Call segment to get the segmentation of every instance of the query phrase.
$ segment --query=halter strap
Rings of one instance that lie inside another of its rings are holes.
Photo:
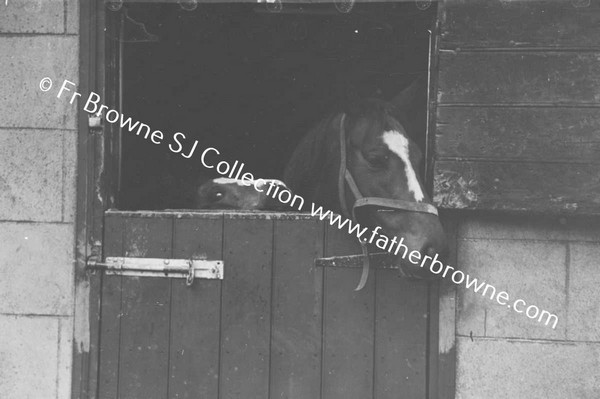
[[[385,208],[420,213],[428,213],[438,216],[437,210],[433,205],[426,203],[402,200],[377,197],[364,197],[360,191],[352,175],[347,169],[347,154],[346,147],[345,122],[346,114],[341,114],[339,131],[340,137],[340,165],[338,177],[338,193],[340,206],[343,214],[346,218],[356,221],[356,209],[363,206],[379,206]],[[363,270],[360,281],[355,291],[361,290],[366,283],[370,266],[368,251],[366,242],[359,239],[364,258]],[[347,184],[355,199],[350,210],[346,201],[346,192],[345,187]]]
[[[438,215],[437,209],[433,205],[426,203],[418,203],[409,201],[390,199],[375,197],[362,197],[364,198],[359,198],[355,201],[354,208],[363,206],[376,205],[386,208],[399,209],[417,213],[430,213],[428,214]]]
[[[338,177],[338,191],[339,201],[343,215],[347,218],[352,219],[352,215],[349,211],[346,203],[345,192],[345,183],[349,175],[350,179],[349,185],[354,194],[357,198],[362,196],[349,172],[347,170],[347,158],[345,133],[344,124],[346,116],[345,113],[341,115],[339,133],[340,131],[340,165]]]

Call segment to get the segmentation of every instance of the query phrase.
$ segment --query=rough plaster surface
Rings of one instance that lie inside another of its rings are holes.
[[[67,34],[79,34],[79,0],[67,0],[66,5],[67,3],[66,14],[66,30]]]
[[[511,296],[508,305],[499,305],[494,298],[493,301],[462,286],[459,290],[459,307],[458,334],[474,336],[564,339],[566,324],[566,268],[565,264],[566,248],[564,243],[517,240],[459,240],[458,258],[465,272],[494,286],[498,292],[505,291]],[[533,305],[557,315],[559,320],[555,330],[508,308],[516,299],[522,299],[529,305]]]
[[[63,132],[51,130],[30,130],[0,129],[0,220],[61,221],[63,218],[63,170],[64,166],[63,157]]]
[[[69,98],[55,98],[64,79],[77,83],[78,79],[78,38],[74,36],[54,36],[50,35],[34,36],[11,36],[0,37],[0,77],[3,94],[0,98],[0,127],[56,128],[65,129],[75,129],[77,103],[69,104]],[[54,82],[54,86],[49,92],[42,92],[39,88],[39,81],[45,77],[50,77]]]
[[[73,311],[73,253],[74,229],[72,224],[57,224],[11,223],[6,222],[0,224],[0,282],[0,313],[21,314],[72,315]]]
[[[600,396],[600,343],[531,342],[490,339],[472,339],[462,336],[458,341],[457,387],[456,399],[596,399]]]
[[[71,399],[72,366],[73,344],[73,317],[61,317],[59,320],[59,339],[57,365],[57,399]]]
[[[64,131],[63,152],[63,195],[62,218],[64,222],[74,222],[75,220],[77,194],[76,189],[77,161],[77,132],[71,131]]]
[[[570,247],[570,259],[569,301],[567,333],[567,338],[571,340],[594,341],[600,342],[600,243],[572,243]]]
[[[65,29],[65,24],[64,5],[63,0],[10,0],[5,3],[4,0],[1,5],[0,20],[0,33],[63,33]]]
[[[57,372],[59,340],[59,319],[52,317],[27,317],[0,315],[0,369],[0,398],[13,399],[55,399],[57,394]]]

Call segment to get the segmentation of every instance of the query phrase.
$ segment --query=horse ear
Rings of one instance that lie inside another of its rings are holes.
[[[425,78],[421,76],[415,80],[389,101],[393,106],[399,110],[405,110],[410,109],[413,104],[421,99],[422,95],[427,93],[427,83]]]
[[[390,101],[392,108],[391,113],[405,128],[408,135],[413,139],[421,143],[424,139],[424,132],[426,127],[427,111],[427,79],[422,76],[415,80]]]

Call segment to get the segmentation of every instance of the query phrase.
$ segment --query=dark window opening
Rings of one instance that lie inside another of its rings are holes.
[[[124,114],[163,132],[166,138],[183,131],[189,143],[198,140],[200,148],[213,147],[220,149],[222,160],[244,162],[247,170],[257,177],[281,179],[287,162],[296,145],[311,126],[337,105],[356,97],[376,97],[389,100],[418,77],[427,77],[430,34],[436,15],[435,3],[426,10],[421,10],[412,2],[389,2],[385,3],[357,3],[350,13],[339,13],[333,4],[285,4],[280,13],[268,12],[265,4],[200,4],[194,11],[186,11],[176,4],[133,4],[126,6],[125,35],[138,36],[123,40],[122,109]],[[119,208],[127,210],[193,208],[195,190],[202,181],[219,175],[203,167],[198,156],[186,159],[169,151],[166,145],[157,145],[124,131],[122,136]],[[422,117],[423,145],[426,111]]]

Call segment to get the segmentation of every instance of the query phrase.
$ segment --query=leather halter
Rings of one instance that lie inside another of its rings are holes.
[[[438,216],[437,209],[432,205],[427,203],[377,197],[364,197],[360,191],[350,171],[347,170],[347,159],[345,125],[346,114],[342,114],[340,121],[340,167],[338,177],[338,192],[340,205],[344,216],[356,222],[356,209],[365,206],[377,206],[396,210],[420,213],[426,213]],[[364,258],[362,274],[360,281],[355,291],[362,289],[366,283],[370,266],[369,255],[366,241],[359,240]],[[346,183],[355,199],[350,211],[346,199]]]

